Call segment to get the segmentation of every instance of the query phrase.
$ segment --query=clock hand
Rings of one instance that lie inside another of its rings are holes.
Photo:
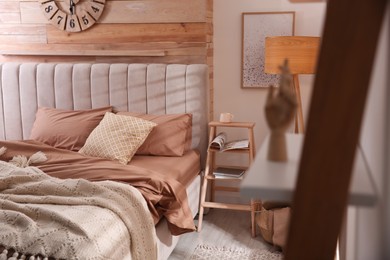
[[[70,8],[69,9],[72,16],[74,13],[74,9],[75,5],[73,1],[74,0],[70,0]]]

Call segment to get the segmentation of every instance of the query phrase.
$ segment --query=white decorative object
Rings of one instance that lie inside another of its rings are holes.
[[[227,122],[232,122],[234,117],[234,115],[230,113],[221,113],[220,116],[220,122],[229,123]]]

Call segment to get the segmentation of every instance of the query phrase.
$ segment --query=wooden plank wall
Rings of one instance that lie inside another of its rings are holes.
[[[78,33],[70,33],[59,30],[50,24],[43,15],[38,0],[0,0],[0,62],[16,61],[53,62],[84,62],[93,63],[97,62],[120,63],[181,63],[188,64],[195,63],[208,64],[210,69],[210,120],[213,114],[213,0],[106,0],[106,5],[102,16],[96,24],[88,30]]]

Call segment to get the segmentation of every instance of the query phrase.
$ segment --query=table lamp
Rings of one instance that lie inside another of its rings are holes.
[[[274,74],[280,74],[280,66],[284,63],[284,59],[288,59],[290,71],[293,76],[293,81],[294,89],[297,99],[297,107],[295,125],[295,133],[304,133],[304,123],[302,105],[298,75],[301,74],[314,74],[315,72],[320,41],[320,37],[296,36],[275,36],[273,37],[266,37],[265,42],[265,73]]]

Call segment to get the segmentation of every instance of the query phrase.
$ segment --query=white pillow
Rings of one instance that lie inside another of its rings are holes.
[[[106,112],[103,119],[95,129],[91,133],[88,137],[83,147],[78,151],[82,154],[116,160],[123,164],[127,164],[132,158],[137,150],[145,140],[153,128],[157,124],[150,121],[130,116],[116,115],[110,112]]]

